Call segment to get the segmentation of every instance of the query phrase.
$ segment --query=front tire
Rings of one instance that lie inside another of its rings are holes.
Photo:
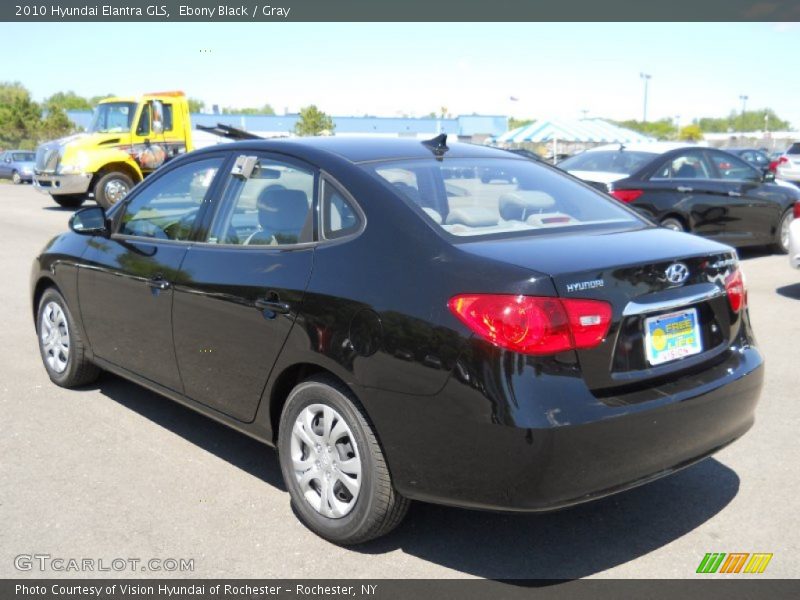
[[[386,534],[400,524],[407,511],[410,502],[398,494],[393,486],[383,453],[372,427],[361,405],[348,389],[333,378],[318,375],[299,384],[291,392],[284,407],[279,425],[278,446],[281,468],[296,514],[307,527],[322,537],[334,543],[345,545],[362,543]]]
[[[60,293],[54,288],[49,288],[42,294],[37,313],[37,334],[41,356],[48,375],[53,382],[60,386],[68,388],[84,385],[96,380],[100,372],[99,368],[86,359],[86,348],[70,311]]]
[[[16,170],[12,172],[12,177],[11,177],[13,184],[18,185],[22,183],[22,179],[18,171],[17,172]]]
[[[64,208],[79,208],[84,202],[86,196],[78,195],[60,195],[58,196],[51,196],[56,203],[60,206]]]
[[[775,236],[775,241],[771,246],[772,251],[778,254],[788,254],[789,250],[789,230],[793,217],[793,210],[789,208],[782,216],[778,224]]]
[[[99,178],[93,189],[96,202],[105,209],[108,209],[115,204],[123,199],[134,185],[133,180],[127,174],[120,172],[112,171]]]

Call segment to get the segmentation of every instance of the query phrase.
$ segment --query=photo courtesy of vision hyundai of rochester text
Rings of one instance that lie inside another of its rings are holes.
[[[356,544],[386,534],[402,520],[411,500],[501,511],[546,511],[570,506],[645,483],[702,460],[743,435],[751,426],[765,371],[749,320],[745,282],[734,249],[718,242],[663,228],[622,203],[554,167],[503,150],[453,143],[440,136],[430,140],[323,138],[237,142],[191,152],[168,162],[108,209],[95,205],[75,212],[68,231],[51,240],[33,263],[30,306],[45,368],[53,382],[66,388],[91,383],[103,369],[122,376],[277,448],[282,471],[296,514],[312,531],[338,544]]]

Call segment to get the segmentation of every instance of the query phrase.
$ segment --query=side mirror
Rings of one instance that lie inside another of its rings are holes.
[[[9,157],[7,157],[4,159],[6,163],[11,163],[12,161],[13,160]]]
[[[81,235],[100,235],[105,236],[109,235],[110,230],[104,209],[98,206],[91,206],[76,211],[69,220],[69,226],[72,231]]]
[[[766,171],[763,176],[762,180],[766,183],[770,183],[775,181],[775,173],[771,171]]]
[[[151,128],[154,135],[162,134],[164,130],[164,119],[163,115],[164,113],[163,104],[158,100],[153,100],[151,104],[152,124]]]

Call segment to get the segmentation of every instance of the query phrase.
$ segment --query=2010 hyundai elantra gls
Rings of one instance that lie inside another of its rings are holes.
[[[317,534],[338,543],[359,543],[386,533],[401,521],[411,500],[496,510],[543,511],[569,506],[647,482],[703,459],[741,436],[752,424],[764,373],[750,325],[745,285],[735,252],[726,245],[657,227],[622,204],[550,166],[494,149],[445,142],[440,136],[430,141],[340,138],[240,142],[208,148],[172,160],[111,209],[88,207],[73,214],[70,231],[53,239],[32,265],[32,306],[44,366],[54,383],[67,387],[89,384],[102,369],[127,378],[277,448],[285,481],[298,517]]]

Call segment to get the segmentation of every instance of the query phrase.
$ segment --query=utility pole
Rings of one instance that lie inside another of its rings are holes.
[[[747,95],[740,95],[739,98],[742,102],[741,117],[741,131],[744,132],[746,103],[749,98]]]
[[[648,83],[652,76],[643,72],[640,72],[640,77],[644,82],[644,91],[643,114],[643,122],[647,122],[647,113],[648,91]]]

